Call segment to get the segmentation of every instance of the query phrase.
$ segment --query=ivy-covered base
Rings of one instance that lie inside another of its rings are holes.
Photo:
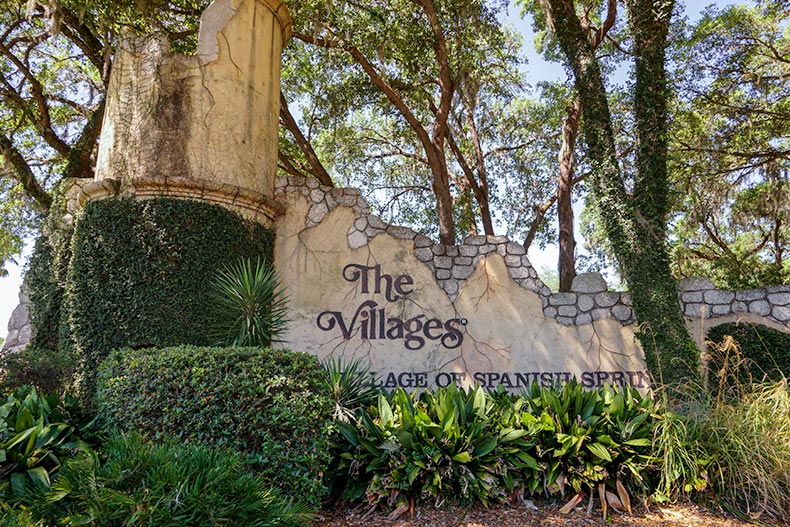
[[[160,198],[145,200],[118,198],[88,203],[78,218],[72,242],[73,250],[67,276],[63,307],[66,312],[69,334],[89,376],[112,349],[128,346],[136,348],[180,344],[209,344],[208,285],[216,269],[245,257],[272,261],[274,233],[259,224],[250,222],[219,206],[195,201]]]

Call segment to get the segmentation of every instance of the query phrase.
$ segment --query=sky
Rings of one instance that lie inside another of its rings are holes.
[[[530,21],[520,19],[518,8],[511,5],[509,9],[505,20],[514,26],[524,34],[525,46],[529,61],[528,72],[533,83],[543,80],[562,78],[566,75],[563,68],[559,64],[546,62],[537,54],[532,49],[533,34]],[[24,266],[31,247],[27,247],[22,257],[18,259],[19,264],[7,263],[8,276],[0,278],[0,338],[6,338],[9,318],[18,301],[18,296],[23,274]],[[557,246],[551,246],[544,249],[537,247],[532,247],[529,252],[529,258],[533,265],[539,272],[544,269],[556,269],[558,254]],[[692,21],[697,19],[704,8],[712,3],[722,6],[737,3],[720,0],[714,3],[708,0],[687,0],[683,2],[686,6],[685,13]],[[576,216],[579,217],[580,211],[576,209]],[[577,240],[581,239],[577,231]]]

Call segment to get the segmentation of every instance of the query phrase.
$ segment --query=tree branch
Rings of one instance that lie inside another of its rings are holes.
[[[8,137],[4,134],[0,134],[0,150],[6,163],[10,166],[13,177],[22,184],[25,191],[28,195],[46,211],[50,209],[53,201],[51,195],[44,190],[37,180],[30,167]]]

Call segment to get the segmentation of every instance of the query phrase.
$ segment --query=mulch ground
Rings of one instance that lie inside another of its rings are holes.
[[[489,508],[477,508],[468,509],[444,506],[440,508],[418,507],[411,514],[407,511],[399,519],[389,519],[387,513],[375,512],[367,514],[367,510],[322,510],[312,527],[545,527],[743,527],[754,525],[739,520],[721,511],[710,511],[694,505],[681,505],[641,507],[630,515],[611,512],[605,521],[599,508],[588,511],[586,506],[579,506],[568,514],[560,514],[558,506],[540,504],[536,506],[531,502],[517,506],[493,506]]]

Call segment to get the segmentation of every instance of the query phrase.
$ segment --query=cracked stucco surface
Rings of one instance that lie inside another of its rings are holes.
[[[552,380],[593,372],[644,372],[643,354],[634,336],[633,327],[608,316],[582,325],[565,324],[545,314],[551,294],[538,278],[525,256],[505,239],[474,239],[458,247],[439,246],[409,229],[386,224],[371,213],[363,198],[353,189],[329,189],[300,178],[290,178],[282,181],[275,196],[287,209],[277,224],[275,263],[289,291],[293,322],[285,339],[288,347],[317,354],[321,358],[366,358],[382,383],[391,374],[423,374],[429,387],[455,373],[468,385],[476,378],[493,382],[506,373],[510,382],[515,382],[515,374],[550,373]],[[322,331],[317,319],[324,312],[338,313],[348,325],[359,306],[366,301],[376,302],[375,309],[384,309],[388,318],[430,320],[463,320],[463,342],[453,350],[430,338],[420,349],[408,350],[401,339],[365,338],[358,325],[347,339],[337,327]],[[344,279],[344,268],[350,264],[378,270],[394,279],[404,274],[411,279],[414,289],[393,303],[370,287],[364,294],[359,281]],[[460,257],[464,271],[453,275],[454,263]]]

